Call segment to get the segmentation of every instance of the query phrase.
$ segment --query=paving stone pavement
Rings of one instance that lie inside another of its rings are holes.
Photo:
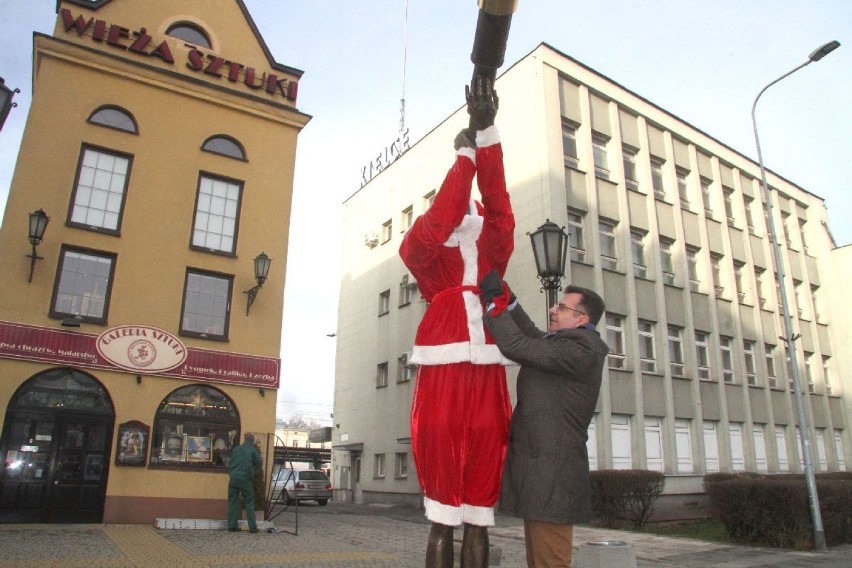
[[[163,530],[141,525],[0,525],[0,568],[261,568],[284,567],[324,568],[423,568],[429,524],[421,511],[400,507],[358,505],[333,502],[324,508],[308,503],[298,508],[298,520],[293,506],[272,519],[276,532],[249,533],[191,529]],[[735,568],[804,567],[852,568],[852,546],[833,547],[828,553],[801,552],[727,545],[584,527],[575,528],[575,545],[598,539],[626,541],[634,547],[638,567]],[[522,523],[518,520],[497,515],[497,525],[489,531],[490,544],[499,550],[499,566],[505,568],[525,567]]]

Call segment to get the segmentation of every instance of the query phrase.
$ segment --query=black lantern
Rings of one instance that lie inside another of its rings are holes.
[[[547,309],[555,305],[557,300],[556,295],[557,291],[561,289],[561,280],[564,276],[565,272],[568,244],[568,236],[561,227],[547,219],[545,224],[541,225],[537,230],[529,234],[535,259],[538,276],[542,285],[542,290],[546,292]]]
[[[29,222],[28,239],[32,246],[32,250],[31,254],[26,256],[31,257],[31,264],[28,282],[32,282],[34,267],[36,260],[44,258],[37,255],[36,249],[37,245],[41,243],[47,226],[49,221],[47,214],[41,209],[40,209],[29,214]]]
[[[247,294],[247,308],[246,315],[248,315],[251,307],[255,299],[258,292],[267,279],[272,259],[263,252],[254,258],[254,272],[257,285],[243,292]]]
[[[0,130],[1,130],[12,107],[18,106],[12,100],[15,94],[20,92],[19,88],[13,90],[6,86],[2,77],[0,77]]]

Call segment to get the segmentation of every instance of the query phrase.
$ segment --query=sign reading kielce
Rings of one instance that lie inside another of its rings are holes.
[[[10,322],[0,321],[0,357],[15,359],[162,376],[278,389],[280,378],[280,359],[276,358],[187,347],[179,338],[161,329],[142,325],[124,325],[111,328],[98,335],[67,331]]]

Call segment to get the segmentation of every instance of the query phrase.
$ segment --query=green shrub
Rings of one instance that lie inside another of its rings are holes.
[[[752,474],[714,474],[705,476],[704,483],[713,516],[724,524],[730,537],[737,542],[748,544],[759,544],[787,548],[806,549],[813,548],[813,525],[810,513],[810,501],[803,475],[762,475]],[[826,544],[833,545],[852,542],[852,475],[840,473],[816,475],[817,489]]]
[[[591,484],[592,511],[598,517],[600,525],[614,528],[619,520],[626,519],[632,522],[635,528],[643,528],[653,512],[654,504],[665,487],[665,477],[661,472],[635,469],[631,470],[599,470],[590,472]]]

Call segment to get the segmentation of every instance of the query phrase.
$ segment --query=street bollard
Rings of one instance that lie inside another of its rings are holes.
[[[633,545],[619,540],[595,540],[580,545],[577,550],[574,564],[575,568],[636,568],[637,564]]]

